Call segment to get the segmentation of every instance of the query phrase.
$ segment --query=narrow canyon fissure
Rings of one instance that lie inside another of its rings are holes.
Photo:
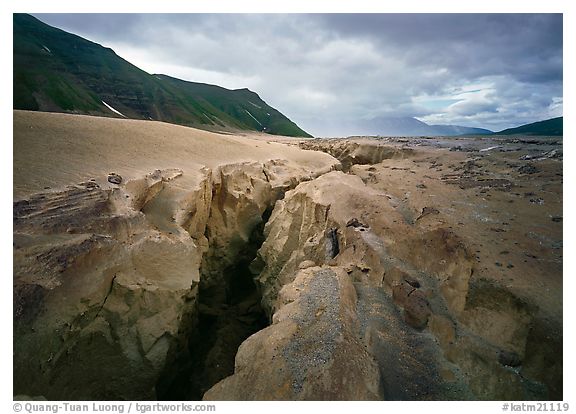
[[[533,297],[507,282],[524,281],[520,260],[506,269],[507,281],[493,276],[482,255],[513,257],[511,251],[483,249],[484,241],[505,230],[463,221],[467,208],[448,202],[457,196],[477,197],[450,187],[423,156],[411,160],[412,150],[334,141],[325,144],[341,163],[315,175],[279,160],[224,165],[214,170],[202,169],[199,181],[191,180],[179,170],[159,170],[111,190],[89,181],[60,192],[45,192],[15,204],[16,312],[15,347],[21,350],[15,365],[17,393],[48,398],[174,400],[349,399],[542,399],[562,395],[562,318]],[[450,156],[465,169],[469,158],[450,152]],[[515,200],[514,193],[493,193],[495,198]],[[453,164],[451,176],[457,176],[460,166]],[[517,252],[526,256],[532,243]],[[430,198],[445,193],[447,201]],[[60,206],[60,215],[53,215],[54,205]],[[308,149],[322,149],[315,141]],[[60,312],[42,314],[44,308]]]
[[[240,247],[233,263],[221,269],[218,260],[219,255],[209,251],[202,267],[195,315],[187,323],[192,325],[187,336],[187,345],[174,362],[165,372],[157,384],[157,396],[159,400],[202,400],[203,394],[215,384],[226,377],[233,374],[235,357],[239,347],[246,338],[269,325],[269,320],[261,304],[261,295],[255,283],[253,271],[250,266],[264,240],[264,227],[272,212],[272,208],[268,208],[262,215],[262,220],[253,230],[248,241]]]

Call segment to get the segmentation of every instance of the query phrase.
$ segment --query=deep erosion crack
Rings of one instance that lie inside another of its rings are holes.
[[[165,373],[157,384],[157,397],[162,400],[201,400],[204,393],[216,383],[234,373],[234,362],[238,347],[246,338],[269,325],[268,319],[261,305],[261,295],[254,282],[254,276],[249,268],[264,240],[263,228],[271,213],[271,207],[263,213],[261,223],[254,228],[248,241],[239,251],[234,262],[230,265],[222,268],[210,259],[217,260],[218,255],[207,254],[208,259],[202,265],[194,324],[188,336],[188,345],[175,362]]]

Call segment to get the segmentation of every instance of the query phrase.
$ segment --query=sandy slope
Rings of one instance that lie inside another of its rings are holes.
[[[14,111],[14,197],[19,198],[23,195],[42,190],[46,187],[56,188],[93,178],[100,178],[113,171],[127,179],[142,176],[157,169],[176,168],[189,172],[199,170],[203,165],[212,168],[223,164],[247,161],[259,161],[280,158],[296,162],[313,170],[324,164],[330,158],[322,154],[302,151],[282,145],[249,139],[244,136],[226,135],[154,121],[126,120],[76,115],[20,111]]]

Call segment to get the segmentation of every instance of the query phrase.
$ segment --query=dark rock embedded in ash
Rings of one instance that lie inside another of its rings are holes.
[[[115,173],[110,173],[107,178],[108,182],[119,185],[122,181],[122,177],[119,175]]]
[[[427,206],[423,208],[421,213],[419,217],[415,220],[419,220],[427,216],[432,214],[436,215],[440,213],[439,210],[433,207],[429,207]]]
[[[346,223],[346,227],[352,227],[357,228],[359,227],[368,228],[369,226],[361,222],[356,218],[352,218]]]

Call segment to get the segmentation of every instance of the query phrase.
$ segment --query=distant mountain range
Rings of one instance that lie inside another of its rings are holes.
[[[563,116],[542,121],[532,123],[513,128],[507,129],[494,133],[498,135],[513,135],[517,134],[533,136],[535,135],[546,136],[563,136]]]
[[[563,117],[560,117],[528,124],[513,128],[502,130],[504,131],[494,132],[487,129],[467,127],[455,125],[430,125],[411,117],[380,117],[369,120],[350,122],[344,124],[340,124],[331,131],[329,125],[324,126],[328,132],[325,136],[407,136],[449,136],[472,135],[513,135],[515,134],[533,136],[563,136]]]
[[[469,135],[481,135],[492,134],[493,132],[487,129],[469,127],[454,125],[430,125],[412,117],[378,117],[373,119],[344,123],[340,123],[332,130],[328,124],[322,128],[329,133],[324,135],[342,136],[361,135],[370,136],[446,136]]]
[[[150,75],[116,55],[113,50],[48,25],[27,14],[13,14],[13,87],[13,109],[65,112],[143,119],[150,119],[213,130],[251,130],[280,135],[306,137],[310,136],[284,115],[264,102],[257,94],[247,89],[230,90],[212,85],[184,81],[164,75]]]

